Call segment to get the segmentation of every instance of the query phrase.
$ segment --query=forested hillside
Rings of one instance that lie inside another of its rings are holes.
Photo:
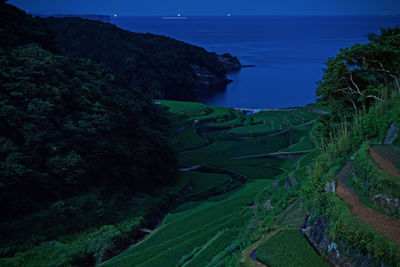
[[[176,151],[168,144],[168,121],[159,107],[153,104],[153,100],[139,89],[131,87],[121,78],[113,74],[105,67],[86,60],[65,56],[55,46],[55,40],[42,19],[32,18],[13,6],[2,3],[0,8],[0,208],[2,216],[0,222],[1,245],[0,256],[12,256],[16,252],[22,252],[41,243],[62,236],[74,241],[73,235],[91,230],[86,233],[94,233],[103,225],[121,223],[128,218],[124,225],[126,230],[120,228],[118,233],[113,233],[108,245],[118,246],[135,236],[134,230],[149,219],[152,212],[159,213],[160,206],[167,205],[162,194],[150,198],[149,193],[154,194],[167,185],[173,185],[177,177]],[[69,262],[92,261],[94,252],[83,252],[84,247],[75,245],[71,254],[66,254]],[[83,242],[89,242],[91,238],[85,238]]]
[[[111,24],[77,18],[48,18],[47,20],[60,49],[71,56],[89,59],[97,63],[102,63],[109,67],[117,74],[126,79],[129,84],[142,87],[146,92],[157,98],[178,99],[185,99],[192,98],[201,93],[209,93],[225,86],[229,81],[225,78],[226,70],[215,53],[209,53],[205,49],[163,36],[148,34],[135,33],[121,29]]]

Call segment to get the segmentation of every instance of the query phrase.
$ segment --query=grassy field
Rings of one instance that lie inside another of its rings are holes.
[[[204,173],[193,171],[187,172],[192,188],[188,195],[194,195],[202,193],[222,185],[232,179],[231,178],[231,177],[227,175],[223,174],[209,173]]]
[[[240,242],[244,242],[249,231],[259,222],[265,226],[271,219],[263,221],[263,217],[270,216],[266,210],[260,210],[261,203],[268,197],[276,207],[273,214],[281,214],[292,202],[296,189],[284,187],[287,177],[294,174],[297,185],[303,182],[312,157],[304,153],[290,158],[275,156],[250,157],[256,155],[261,155],[283,151],[298,151],[315,149],[309,139],[313,128],[313,121],[318,115],[306,108],[272,111],[261,111],[249,116],[245,115],[239,110],[229,108],[206,106],[200,103],[169,101],[156,101],[169,111],[174,130],[177,150],[180,150],[179,161],[182,166],[203,166],[194,170],[182,172],[178,188],[174,192],[188,188],[184,196],[190,201],[182,204],[166,215],[160,226],[143,240],[103,264],[105,266],[207,266],[224,266],[229,257],[241,248]],[[297,225],[306,219],[303,210],[296,205],[295,219],[283,213],[279,220],[286,225],[283,221],[294,220]],[[229,183],[233,183],[228,192],[224,190],[215,190]]]
[[[313,249],[299,230],[295,229],[293,230],[283,230],[267,242],[258,247],[257,252],[257,259],[271,267],[310,266],[308,267],[316,266],[314,267],[330,266],[330,264],[322,259]]]
[[[190,148],[198,146],[207,142],[207,141],[204,137],[199,136],[193,127],[188,127],[176,133],[176,137],[178,141],[176,145],[177,149],[180,150],[190,149]]]
[[[142,242],[130,248],[104,265],[105,266],[175,266],[180,260],[184,256],[191,253],[193,249],[197,247],[202,248],[217,234],[222,231],[229,230],[234,230],[245,227],[248,223],[251,216],[251,211],[246,206],[252,203],[254,196],[267,182],[258,180],[249,183],[242,188],[233,192],[228,193],[215,199],[211,198],[182,211],[173,212],[166,217],[159,229]]]

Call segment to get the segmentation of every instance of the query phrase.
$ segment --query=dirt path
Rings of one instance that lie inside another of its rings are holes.
[[[391,239],[398,244],[400,244],[400,220],[387,216],[376,211],[362,204],[359,198],[355,192],[343,182],[343,178],[348,178],[344,177],[351,172],[352,168],[351,164],[346,164],[342,169],[337,176],[337,184],[336,193],[349,207],[352,213],[358,218],[375,229],[378,232],[387,237]]]
[[[369,150],[369,154],[372,159],[378,166],[381,170],[390,175],[395,177],[400,178],[400,174],[399,170],[395,167],[393,163],[388,160],[384,158],[376,152],[375,152],[373,148],[370,148]]]

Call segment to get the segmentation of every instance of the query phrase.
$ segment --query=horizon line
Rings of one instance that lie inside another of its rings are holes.
[[[183,17],[255,17],[278,16],[400,16],[400,13],[391,13],[387,14],[377,13],[370,13],[366,14],[362,13],[346,14],[339,14],[341,13],[335,14],[237,14],[227,13],[225,14],[198,14],[192,15],[188,14],[184,14]],[[87,12],[83,13],[65,12],[60,11],[52,13],[48,12],[38,12],[27,10],[23,10],[27,13],[31,15],[44,15],[48,16],[57,15],[74,15],[78,16],[82,15],[100,15],[105,16],[116,17],[113,15],[117,14],[117,17],[178,17],[177,15],[155,14],[147,14],[143,15],[137,14],[129,14],[107,13],[91,13]],[[230,16],[227,15],[230,14]]]

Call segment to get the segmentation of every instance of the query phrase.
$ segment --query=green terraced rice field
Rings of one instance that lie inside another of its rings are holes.
[[[251,157],[246,156],[262,155],[283,151],[299,151],[313,149],[313,144],[309,141],[313,130],[312,121],[318,116],[305,107],[293,110],[261,111],[249,116],[245,115],[240,111],[229,108],[208,106],[198,103],[160,100],[159,103],[167,108],[172,124],[175,129],[175,147],[179,152],[179,161],[182,166],[204,166],[201,168],[181,173],[178,185],[171,190],[171,194],[183,191],[190,202],[183,203],[166,215],[159,227],[144,239],[105,263],[101,266],[204,266],[215,261],[217,255],[231,245],[248,228],[255,216],[255,210],[249,208],[249,205],[254,205],[256,197],[265,190],[269,190],[270,197],[279,207],[278,212],[284,204],[281,200],[281,196],[291,193],[284,186],[286,178],[293,173],[297,180],[296,184],[304,182],[307,169],[314,155],[305,153],[289,158],[275,156]],[[325,263],[316,255],[312,254],[304,244],[305,240],[298,232],[284,231],[276,237],[285,240],[289,234],[302,248],[293,249],[293,253],[308,252],[317,263]],[[296,220],[284,214],[280,217],[282,222],[290,221],[298,225],[304,218],[304,211],[296,206],[287,210],[294,210]],[[279,255],[284,258],[287,253],[277,249],[274,253],[263,259],[273,266],[280,266]],[[229,192],[217,190],[227,184],[233,184]],[[246,182],[233,183],[239,177],[247,177]],[[275,191],[271,189],[277,180],[279,182]],[[267,244],[275,245],[275,239],[271,239]],[[278,131],[283,133],[269,135]],[[305,260],[299,256],[298,261]],[[240,159],[235,157],[246,157]]]
[[[299,230],[294,229],[292,230],[283,230],[267,242],[258,247],[257,252],[257,259],[271,267],[292,267],[302,266],[317,267],[330,266],[330,264],[320,257],[314,250]]]
[[[209,173],[204,173],[193,171],[187,172],[192,188],[188,196],[198,194],[212,189],[222,185],[232,179],[231,178],[231,177],[227,175],[223,174]]]
[[[247,184],[240,189],[215,199],[212,198],[192,208],[186,209],[180,212],[172,213],[165,218],[160,228],[142,242],[130,248],[111,260],[105,263],[104,266],[173,266],[178,263],[181,257],[191,253],[193,248],[205,246],[217,234],[228,229],[234,230],[247,224],[251,216],[251,212],[246,206],[252,203],[255,194],[262,188],[268,184],[266,181],[258,180]]]
[[[189,148],[198,146],[207,142],[207,140],[203,138],[196,133],[195,129],[191,127],[188,127],[183,130],[178,132],[176,135],[178,142],[176,145],[177,149],[180,150],[188,149]]]

